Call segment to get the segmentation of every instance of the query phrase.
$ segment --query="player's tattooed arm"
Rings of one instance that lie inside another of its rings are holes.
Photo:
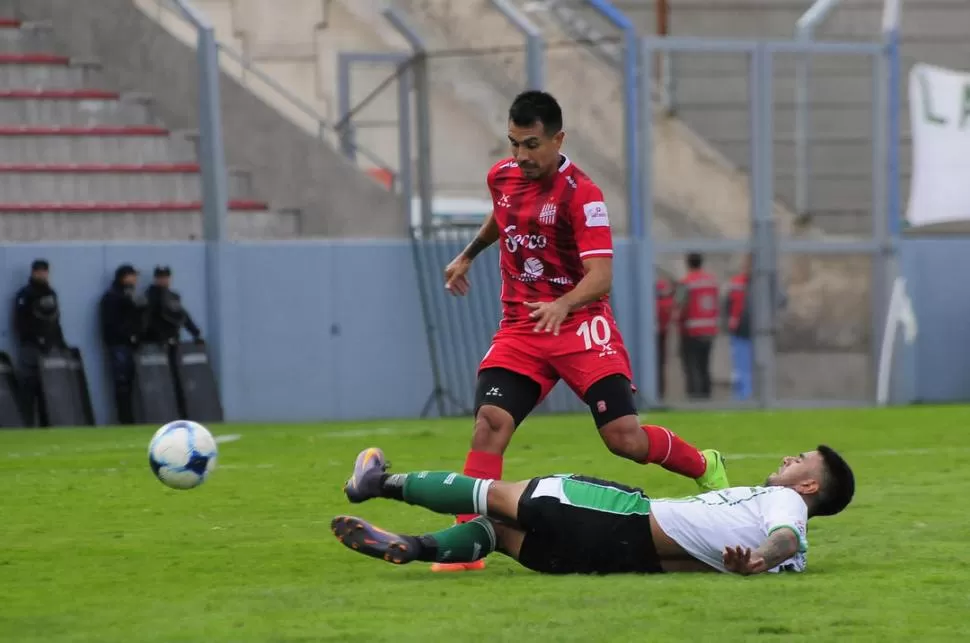
[[[780,528],[773,532],[759,547],[754,550],[742,547],[727,547],[723,554],[723,562],[727,571],[743,575],[760,574],[776,567],[793,556],[798,550],[798,539],[793,530],[789,528]]]
[[[779,565],[796,554],[798,550],[798,539],[792,528],[784,527],[774,530],[765,541],[755,550],[755,554],[760,556],[764,567],[759,571],[767,571]]]
[[[499,236],[499,230],[493,214],[491,212],[483,223],[476,236],[466,247],[462,252],[462,256],[471,260],[498,240]]]

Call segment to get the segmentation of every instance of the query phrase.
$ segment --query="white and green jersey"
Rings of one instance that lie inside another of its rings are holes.
[[[755,549],[775,530],[789,527],[797,535],[799,546],[796,555],[769,571],[804,571],[806,564],[806,555],[808,547],[806,528],[808,517],[806,504],[798,493],[786,487],[734,487],[679,499],[668,498],[652,499],[650,503],[651,512],[661,529],[674,541],[695,558],[722,572],[726,572],[722,559],[724,548],[739,546]]]

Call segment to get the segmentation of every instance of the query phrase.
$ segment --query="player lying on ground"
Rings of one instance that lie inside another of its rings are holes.
[[[441,514],[476,513],[482,516],[438,532],[417,536],[400,535],[382,530],[357,517],[339,516],[332,521],[333,532],[344,545],[360,553],[397,564],[415,561],[440,562],[476,561],[497,550],[534,571],[555,574],[578,573],[647,573],[697,571],[719,571],[745,575],[781,571],[804,571],[808,546],[806,533],[808,518],[837,514],[849,504],[854,492],[854,476],[849,466],[835,451],[824,445],[811,452],[785,458],[777,471],[768,476],[764,486],[734,487],[679,499],[649,499],[641,490],[613,482],[575,475],[557,475],[516,482],[477,479],[450,472],[388,474],[383,452],[376,448],[365,449],[358,457],[344,493],[354,504],[374,498],[387,498],[425,507]]]

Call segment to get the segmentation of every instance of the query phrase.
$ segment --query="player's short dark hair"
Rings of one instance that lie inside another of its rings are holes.
[[[703,256],[699,253],[694,252],[687,255],[686,260],[687,265],[692,269],[698,269],[702,267],[703,263]]]
[[[852,500],[855,488],[854,474],[846,461],[833,449],[826,445],[820,445],[816,448],[823,460],[824,468],[823,479],[820,484],[817,501],[813,514],[815,515],[828,516],[840,513]]]
[[[563,124],[562,110],[557,100],[549,93],[536,90],[530,90],[521,93],[515,98],[509,110],[509,121],[519,127],[529,127],[541,122],[545,134],[551,136],[562,130]]]

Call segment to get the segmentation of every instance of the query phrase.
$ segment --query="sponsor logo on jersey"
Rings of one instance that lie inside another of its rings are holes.
[[[537,235],[533,234],[518,234],[514,231],[518,228],[514,225],[510,225],[503,230],[507,236],[505,242],[508,252],[515,254],[521,248],[532,250],[547,248],[548,240],[546,236],[541,234]]]
[[[540,260],[535,257],[529,257],[525,259],[523,266],[523,272],[520,278],[524,281],[534,281],[539,279],[542,275],[544,271],[544,266]]]
[[[606,206],[604,202],[600,201],[586,203],[583,207],[587,227],[607,227],[610,225]]]

